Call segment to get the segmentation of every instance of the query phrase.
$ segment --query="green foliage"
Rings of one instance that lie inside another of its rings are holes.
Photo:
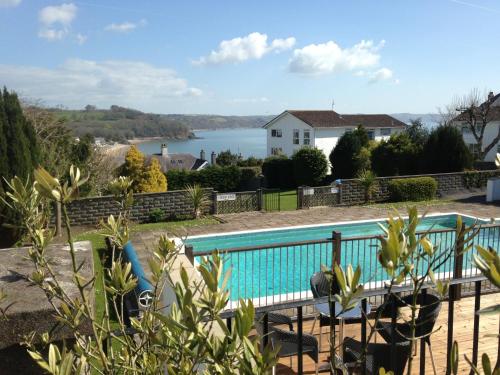
[[[210,166],[199,171],[172,170],[168,171],[166,175],[169,183],[170,190],[184,190],[187,185],[192,185],[197,184],[205,188],[212,188],[220,192],[224,192],[237,191],[242,181],[242,170],[236,166],[231,166],[223,167],[215,165],[216,166]]]
[[[252,156],[250,156],[250,157],[246,159],[242,159],[238,160],[237,165],[241,167],[261,167],[263,163],[263,160],[259,158],[256,158]]]
[[[365,169],[360,172],[357,177],[361,186],[363,187],[365,198],[365,202],[369,202],[371,200],[372,194],[375,188],[376,184],[376,176],[372,171],[368,170]]]
[[[316,148],[307,147],[303,147],[293,154],[292,158],[293,164],[293,168],[295,180],[298,185],[303,185],[316,186],[320,185],[322,181],[325,177],[328,169],[327,161],[322,151]]]
[[[186,196],[193,209],[193,216],[196,220],[202,215],[204,210],[208,207],[210,201],[205,190],[198,184],[188,185],[186,188]]]
[[[371,163],[373,171],[379,176],[409,175],[418,173],[419,154],[419,150],[412,141],[408,134],[404,133],[397,134],[393,134],[388,140],[382,140],[373,150],[371,156]]]
[[[165,213],[159,208],[155,208],[149,212],[149,222],[152,223],[158,223],[164,221],[166,217],[165,218]]]
[[[129,177],[132,181],[132,187],[135,192],[140,192],[139,188],[139,184],[142,178],[144,172],[144,168],[145,158],[143,153],[134,145],[132,145],[127,152],[125,158],[125,162],[123,170],[124,174]]]
[[[330,154],[329,158],[332,168],[332,174],[334,178],[353,178],[363,169],[367,169],[366,158],[362,155],[360,156],[362,148],[368,148],[369,144],[369,139],[366,130],[361,126],[351,132],[345,132],[338,141],[335,147]]]
[[[221,166],[226,166],[237,165],[239,160],[241,160],[241,156],[236,154],[231,153],[230,149],[219,153],[216,158],[216,164],[217,164]]]
[[[417,177],[415,178],[394,179],[389,181],[388,188],[391,200],[396,202],[403,201],[413,201],[430,200],[434,198],[437,190],[437,181],[431,177]]]
[[[149,165],[145,167],[141,178],[138,184],[138,190],[145,193],[158,192],[163,192],[167,191],[167,179],[161,169],[159,161],[155,158],[151,159],[151,160]]]
[[[272,188],[276,188],[285,189],[295,187],[297,186],[294,176],[293,164],[292,160],[287,157],[282,155],[283,156],[273,156],[265,159],[262,168],[262,174],[266,177],[267,185]]]
[[[408,136],[413,144],[419,148],[423,148],[429,137],[429,131],[422,122],[421,118],[419,118],[410,120],[410,125],[406,127],[404,131]]]
[[[467,146],[464,142],[461,132],[457,127],[448,125],[446,126],[440,126],[434,129],[431,133],[428,140],[423,149],[422,160],[426,173],[460,172],[464,170],[472,167],[473,158]]]

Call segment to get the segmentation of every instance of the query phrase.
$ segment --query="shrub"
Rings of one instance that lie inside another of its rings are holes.
[[[369,202],[371,200],[372,194],[375,189],[376,183],[376,176],[372,171],[368,170],[364,170],[359,173],[357,177],[359,180],[360,185],[363,187],[365,199],[365,202]]]
[[[417,178],[394,179],[389,181],[388,188],[390,195],[390,199],[393,201],[415,201],[430,200],[434,198],[437,190],[437,181],[431,177],[415,177]]]
[[[241,174],[241,178],[239,188],[239,190],[253,190],[256,188],[260,187],[259,181],[259,177],[262,173],[261,167],[255,166],[253,167],[240,167]]]
[[[322,151],[316,148],[304,147],[295,152],[292,158],[293,164],[293,169],[295,180],[298,185],[302,185],[319,186],[326,175],[328,167],[326,158]]]
[[[161,222],[165,220],[165,216],[164,212],[160,209],[159,208],[155,208],[149,212],[149,222],[154,223],[156,223]]]
[[[170,190],[184,190],[187,185],[192,185],[197,184],[205,188],[212,188],[220,192],[237,191],[242,179],[242,173],[239,167],[233,166],[229,166],[223,167],[215,165],[216,166],[210,166],[199,171],[184,171],[172,170],[167,172],[167,178]]]
[[[363,169],[367,168],[365,155],[360,155],[362,148],[368,148],[369,140],[367,133],[361,125],[359,128],[351,132],[347,132],[343,134],[330,154],[329,158],[332,168],[332,174],[334,178],[353,178]]]
[[[381,141],[373,150],[371,154],[371,163],[373,171],[379,176],[387,176],[402,175],[417,174],[419,171],[419,158],[420,156],[419,149],[416,145],[412,143],[411,139],[408,134],[404,133],[392,135],[387,141]]]
[[[266,158],[262,166],[262,172],[266,178],[268,186],[272,188],[279,188],[283,189],[296,187],[296,183],[294,177],[293,168],[293,164],[292,160],[285,156],[271,156],[273,157]]]
[[[455,126],[439,126],[432,131],[423,149],[423,160],[426,173],[434,173],[459,172],[472,167],[473,158],[467,146],[464,141],[461,133]]]

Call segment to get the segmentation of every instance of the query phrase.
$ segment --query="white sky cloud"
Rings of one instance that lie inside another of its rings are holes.
[[[238,63],[253,59],[260,59],[265,55],[271,52],[279,52],[290,49],[295,45],[296,40],[293,36],[285,39],[275,39],[268,43],[268,35],[257,32],[253,32],[246,36],[234,38],[230,40],[223,40],[219,45],[218,50],[212,50],[209,55],[201,57],[197,60],[193,61],[193,64],[198,65],[233,63]]]
[[[78,8],[72,3],[64,3],[58,6],[47,6],[41,9],[39,13],[39,19],[41,27],[38,33],[39,37],[52,41],[59,40],[65,37],[68,33],[72,22],[76,16]]]
[[[121,33],[126,33],[131,31],[139,27],[140,26],[144,26],[148,23],[145,19],[141,19],[140,21],[136,23],[132,22],[112,23],[106,26],[104,30],[114,32]]]
[[[329,41],[321,44],[311,44],[299,49],[294,49],[292,57],[289,62],[289,71],[295,73],[310,75],[316,75],[329,74],[375,67],[379,63],[380,57],[379,51],[383,48],[385,41],[383,40],[376,45],[371,39],[367,41],[363,40],[349,48],[343,48],[333,41]]]
[[[21,0],[0,0],[0,8],[16,7],[17,6],[21,3]]]
[[[82,45],[86,42],[88,38],[87,36],[80,33],[77,33],[76,36],[77,43],[80,45]]]
[[[390,69],[386,68],[382,68],[370,73],[370,83],[373,83],[384,80],[387,80],[393,77],[393,73]]]
[[[256,97],[254,98],[235,98],[230,100],[230,102],[235,103],[265,103],[269,102],[269,99],[266,97]]]
[[[144,62],[126,61],[95,61],[76,59],[69,59],[62,66],[52,69],[43,68],[32,66],[0,65],[0,81],[10,88],[16,90],[21,95],[27,95],[32,98],[41,99],[51,106],[60,104],[72,108],[80,108],[89,103],[99,103],[100,107],[116,104],[139,108],[162,108],[167,103],[176,98],[196,97],[202,95],[202,91],[194,87],[190,87],[185,79],[179,77],[175,71],[167,68],[159,68]]]

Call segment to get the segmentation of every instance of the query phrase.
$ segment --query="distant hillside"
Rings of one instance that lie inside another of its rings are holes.
[[[192,129],[211,129],[234,128],[256,128],[261,127],[271,120],[276,115],[260,116],[256,115],[252,116],[233,116],[211,115],[196,115],[174,114],[161,115],[163,117],[171,120],[178,121],[188,126]]]
[[[425,125],[429,127],[433,127],[438,125],[440,120],[441,120],[441,116],[440,114],[432,113],[423,114],[403,113],[395,113],[390,115],[392,116],[399,120],[408,124],[410,123],[410,120],[420,118]]]
[[[66,124],[73,132],[77,136],[82,136],[86,134],[91,134],[95,137],[102,137],[108,140],[118,141],[122,142],[133,138],[156,137],[161,137],[175,139],[185,139],[194,136],[189,126],[177,120],[167,118],[161,115],[145,113],[132,109],[112,105],[109,109],[97,109],[92,106],[87,106],[85,110],[68,110],[52,109],[58,116],[66,120]]]

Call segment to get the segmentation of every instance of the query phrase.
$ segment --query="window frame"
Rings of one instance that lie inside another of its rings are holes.
[[[310,144],[311,136],[310,138],[311,131],[308,129],[304,129],[303,134],[303,144],[306,145],[310,145]],[[306,136],[307,134],[307,138]]]
[[[296,145],[300,145],[300,130],[298,129],[294,129],[292,135],[292,144]]]
[[[392,129],[390,128],[381,128],[380,131],[380,135],[383,136],[390,136],[392,132]]]

